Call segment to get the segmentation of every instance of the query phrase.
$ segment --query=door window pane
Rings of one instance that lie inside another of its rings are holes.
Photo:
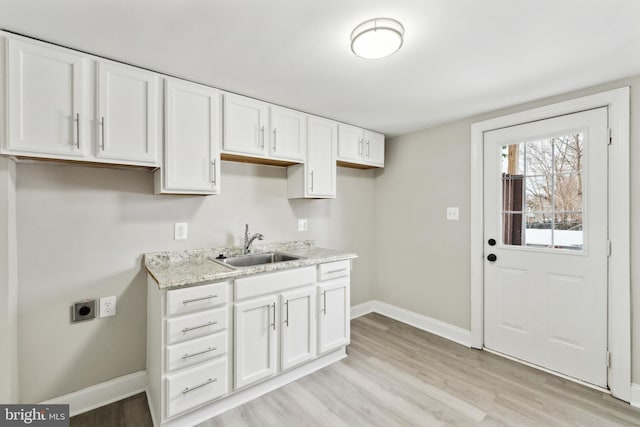
[[[502,196],[502,243],[506,245],[582,250],[584,238],[582,224],[583,202],[583,133],[575,132],[563,135],[506,145],[501,150]]]

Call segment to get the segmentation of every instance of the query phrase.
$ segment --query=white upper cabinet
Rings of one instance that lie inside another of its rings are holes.
[[[223,150],[225,153],[250,155],[256,157],[264,157],[268,151],[269,143],[268,114],[268,104],[257,100],[241,96],[230,94],[224,94],[224,135]]]
[[[363,155],[366,163],[372,165],[383,167],[384,166],[385,146],[385,136],[382,134],[366,130],[364,131],[363,150]]]
[[[338,151],[337,155],[338,160],[357,162],[362,162],[363,158],[362,158],[364,138],[364,133],[363,129],[340,123],[338,126],[339,130],[338,145]]]
[[[10,154],[41,157],[78,158],[85,156],[88,147],[89,127],[92,122],[85,111],[83,102],[87,66],[84,56],[67,50],[50,48],[40,44],[8,39],[8,138],[2,149],[2,154]]]
[[[74,160],[127,165],[158,166],[159,129],[158,118],[160,107],[157,76],[153,73],[39,42],[25,40],[18,37],[7,37],[7,60],[8,134],[0,150],[2,154],[58,160]]]
[[[306,125],[306,114],[290,109],[274,106],[270,106],[270,140],[269,151],[270,157],[274,158],[299,162],[303,162],[305,157],[305,151],[307,138]]]
[[[97,66],[98,72],[97,86],[98,96],[98,141],[97,156],[106,159],[155,164],[157,160],[158,134],[157,129],[158,76],[136,68],[109,62],[98,62]]]
[[[303,165],[296,165],[288,167],[288,198],[336,198],[336,158],[338,126],[336,122],[313,116],[307,116],[307,141],[306,160]]]
[[[384,167],[384,150],[385,140],[382,134],[340,123],[339,126],[338,151],[337,159],[340,166],[348,166],[365,168],[372,167]]]
[[[222,134],[221,129],[221,108],[222,96],[219,91],[205,86],[175,79],[166,79],[165,84],[165,148],[163,169],[156,171],[156,193],[193,194],[217,194],[220,190],[220,146]]]

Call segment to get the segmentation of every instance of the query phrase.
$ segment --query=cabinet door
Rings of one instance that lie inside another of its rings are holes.
[[[339,124],[338,149],[337,156],[338,160],[350,162],[361,162],[363,158],[364,133],[362,129],[352,126],[343,124]]]
[[[316,318],[315,291],[313,287],[308,287],[302,289],[284,293],[280,297],[281,323],[281,369],[284,370],[311,359],[316,355]]]
[[[166,128],[165,145],[164,174],[165,190],[188,193],[209,194],[218,194],[220,189],[220,141],[221,135],[220,116],[221,94],[215,89],[187,82],[169,79],[166,83],[166,114],[165,124]]]
[[[269,134],[267,126],[268,105],[263,102],[249,98],[230,94],[224,94],[224,138],[223,147],[225,152],[245,154],[261,157],[265,155],[265,147],[269,147]]]
[[[306,114],[292,110],[274,106],[270,106],[270,123],[271,127],[270,144],[270,157],[281,159],[303,162],[304,160],[306,141],[307,136],[306,131]]]
[[[318,317],[319,319],[319,332],[318,353],[320,354],[348,344],[350,339],[350,319],[349,312],[350,308],[349,287],[349,278],[325,282],[318,285],[319,309]]]
[[[88,126],[91,123],[85,113],[82,102],[85,80],[86,65],[82,56],[62,49],[45,47],[38,44],[9,39],[8,44],[8,125],[9,129],[7,147],[3,152],[9,154],[45,154],[60,158],[82,157],[87,146]]]
[[[157,160],[157,148],[158,144],[157,127],[158,77],[152,73],[126,66],[113,63],[99,62],[98,67],[98,141],[97,157],[141,164],[155,164]]]
[[[383,134],[370,131],[365,131],[364,136],[364,145],[363,150],[364,158],[366,162],[373,165],[384,166],[385,148],[385,138]]]
[[[308,117],[308,124],[307,160],[306,165],[306,194],[311,197],[336,197],[336,167],[337,123],[332,121],[316,117]]]
[[[276,306],[277,298],[276,295],[235,304],[234,322],[235,332],[235,388],[237,389],[273,375],[277,372],[277,320]]]

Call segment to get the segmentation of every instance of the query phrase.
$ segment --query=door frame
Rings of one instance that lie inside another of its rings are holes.
[[[629,403],[631,396],[631,324],[630,271],[630,167],[629,155],[630,87],[620,88],[471,124],[471,201],[470,208],[471,230],[470,240],[471,278],[471,347],[481,349],[484,345],[484,244],[483,231],[484,227],[483,208],[484,198],[483,189],[484,163],[483,152],[485,132],[512,126],[602,107],[608,107],[608,122],[612,143],[609,148],[608,184],[609,190],[608,217],[617,219],[608,223],[608,235],[612,246],[608,266],[608,350],[611,354],[611,364],[608,374],[608,385],[614,396]]]

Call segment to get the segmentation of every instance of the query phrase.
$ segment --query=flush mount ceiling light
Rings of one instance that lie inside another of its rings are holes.
[[[356,27],[351,34],[351,48],[354,54],[359,57],[369,59],[378,59],[386,57],[398,51],[403,43],[404,28],[400,22],[390,18],[376,18],[364,22]]]

